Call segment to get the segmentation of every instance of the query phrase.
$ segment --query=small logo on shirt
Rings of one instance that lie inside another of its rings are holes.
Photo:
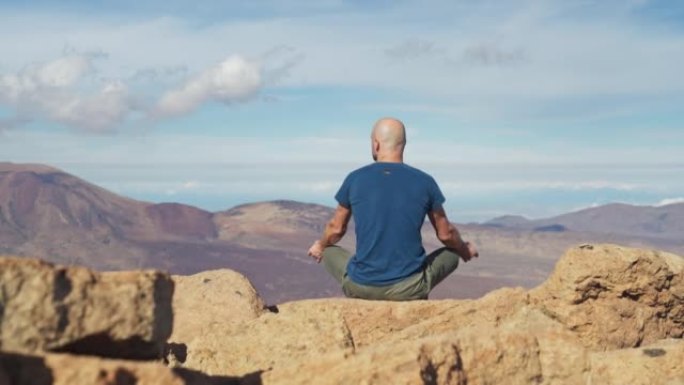
[[[390,175],[391,173],[391,171],[387,169],[385,169],[382,171],[384,175]]]

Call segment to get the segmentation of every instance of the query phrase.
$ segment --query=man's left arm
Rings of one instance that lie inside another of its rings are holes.
[[[348,223],[351,217],[351,209],[339,204],[332,218],[327,224],[321,239],[315,241],[308,251],[308,255],[315,259],[317,262],[321,262],[323,250],[327,247],[335,244],[342,239],[346,232]]]

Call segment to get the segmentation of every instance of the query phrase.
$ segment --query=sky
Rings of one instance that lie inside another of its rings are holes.
[[[216,211],[242,203],[275,199],[289,199],[335,206],[334,195],[347,173],[371,162],[369,136],[374,121],[385,116],[396,116],[407,125],[406,162],[433,175],[447,198],[446,210],[456,222],[483,221],[506,213],[538,218],[613,202],[658,206],[684,200],[684,2],[659,0],[419,1],[302,0],[208,1],[0,1],[0,161],[49,164],[123,195],[152,202],[177,201]]]

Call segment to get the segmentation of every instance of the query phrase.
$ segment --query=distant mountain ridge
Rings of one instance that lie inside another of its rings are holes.
[[[334,295],[339,290],[333,280],[325,274],[317,274],[319,268],[306,255],[306,245],[318,237],[332,210],[321,206],[289,201],[266,202],[240,206],[221,212],[213,213],[185,204],[143,202],[118,195],[58,169],[46,165],[4,163],[0,164],[0,253],[36,257],[67,265],[78,264],[102,270],[123,270],[141,268],[153,268],[167,270],[175,274],[190,274],[205,270],[230,267],[254,278],[255,283],[266,298],[280,300]]]
[[[0,253],[36,257],[67,265],[78,264],[102,270],[123,270],[141,268],[163,269],[175,274],[189,274],[217,268],[231,268],[248,276],[266,299],[273,302],[340,295],[339,285],[305,254],[311,243],[319,236],[335,209],[320,205],[284,200],[245,204],[222,211],[212,212],[180,203],[150,203],[124,197],[50,166],[0,163]],[[684,255],[684,240],[677,238],[648,237],[573,230],[573,222],[528,221],[520,217],[511,216],[485,225],[458,225],[464,237],[478,245],[482,258],[460,266],[455,275],[438,286],[434,298],[474,298],[498,287],[518,285],[530,287],[542,282],[548,275],[558,257],[569,247],[583,243],[608,242],[644,248],[657,248]],[[427,253],[441,246],[428,223],[423,230],[423,240]],[[341,245],[353,252],[355,244],[355,230],[352,223]]]
[[[638,206],[620,203],[614,203],[601,206],[589,208],[545,219],[532,220],[519,216],[505,216],[493,219],[484,223],[484,225],[502,228],[509,228],[522,230],[549,231],[547,230],[589,232],[660,238],[673,240],[684,239],[684,203],[677,203],[661,206]]]

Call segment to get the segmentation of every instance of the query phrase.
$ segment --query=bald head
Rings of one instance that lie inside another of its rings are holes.
[[[379,158],[397,158],[402,159],[404,147],[406,143],[405,125],[399,120],[394,118],[384,118],[377,121],[374,126],[372,131],[371,138],[373,145],[373,157],[376,161]]]

